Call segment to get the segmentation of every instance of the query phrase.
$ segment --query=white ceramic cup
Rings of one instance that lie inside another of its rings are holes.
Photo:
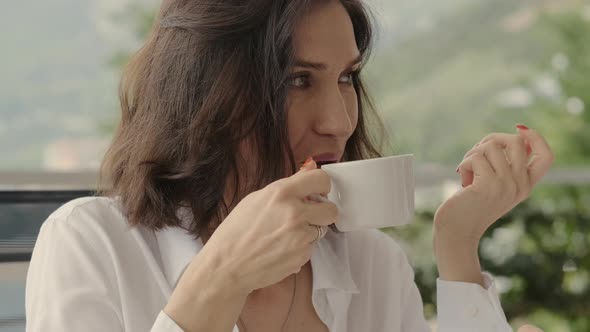
[[[338,220],[335,224],[338,230],[343,232],[366,229],[372,229],[402,225],[411,222],[414,214],[414,191],[415,187],[414,170],[414,155],[400,155],[396,156],[323,165],[321,168],[332,178],[332,188],[326,198],[338,206],[339,214]]]

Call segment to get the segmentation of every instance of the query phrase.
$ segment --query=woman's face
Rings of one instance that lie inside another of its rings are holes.
[[[357,74],[360,64],[360,54],[355,40],[352,22],[344,7],[337,1],[328,1],[315,5],[297,26],[294,33],[295,64],[292,69],[287,100],[288,114],[288,131],[290,144],[297,162],[301,163],[311,155],[317,162],[340,161],[347,141],[357,126],[358,112],[357,94],[353,85],[353,77]]]

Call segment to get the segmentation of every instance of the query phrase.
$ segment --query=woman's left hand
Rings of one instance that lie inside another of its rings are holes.
[[[551,149],[544,138],[536,132],[523,126],[518,126],[519,133],[515,135],[498,133],[487,136],[467,153],[458,168],[462,181],[463,188],[443,203],[437,210],[434,220],[435,229],[434,242],[438,268],[442,279],[449,280],[482,283],[477,250],[479,242],[485,231],[502,216],[528,197],[532,189],[549,169],[554,159]]]

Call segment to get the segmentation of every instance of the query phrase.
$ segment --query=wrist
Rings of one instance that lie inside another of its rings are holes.
[[[478,249],[479,241],[474,239],[459,239],[457,236],[453,237],[444,233],[435,232],[434,237],[434,248],[437,266],[440,278],[447,281],[467,282],[479,284],[483,286],[483,281],[478,254]]]
[[[218,310],[224,310],[232,319],[238,316],[249,292],[238,279],[238,274],[225,263],[217,253],[209,252],[204,247],[199,254],[195,256],[181,277],[163,311],[187,331],[201,331],[193,328],[195,312],[210,312],[214,316]]]
[[[206,278],[205,284],[220,294],[217,295],[235,298],[236,297],[247,297],[252,290],[248,285],[245,278],[241,277],[240,271],[240,267],[235,264],[235,261],[223,255],[224,250],[212,250],[205,246],[199,255],[197,264],[203,268],[203,278]]]

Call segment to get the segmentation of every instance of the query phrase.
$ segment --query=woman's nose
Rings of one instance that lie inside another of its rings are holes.
[[[348,105],[340,90],[337,88],[323,95],[322,102],[317,104],[316,119],[315,124],[316,132],[321,135],[325,135],[337,137],[349,137],[354,129],[353,126],[350,111],[352,111],[351,107],[356,107],[356,105]]]

